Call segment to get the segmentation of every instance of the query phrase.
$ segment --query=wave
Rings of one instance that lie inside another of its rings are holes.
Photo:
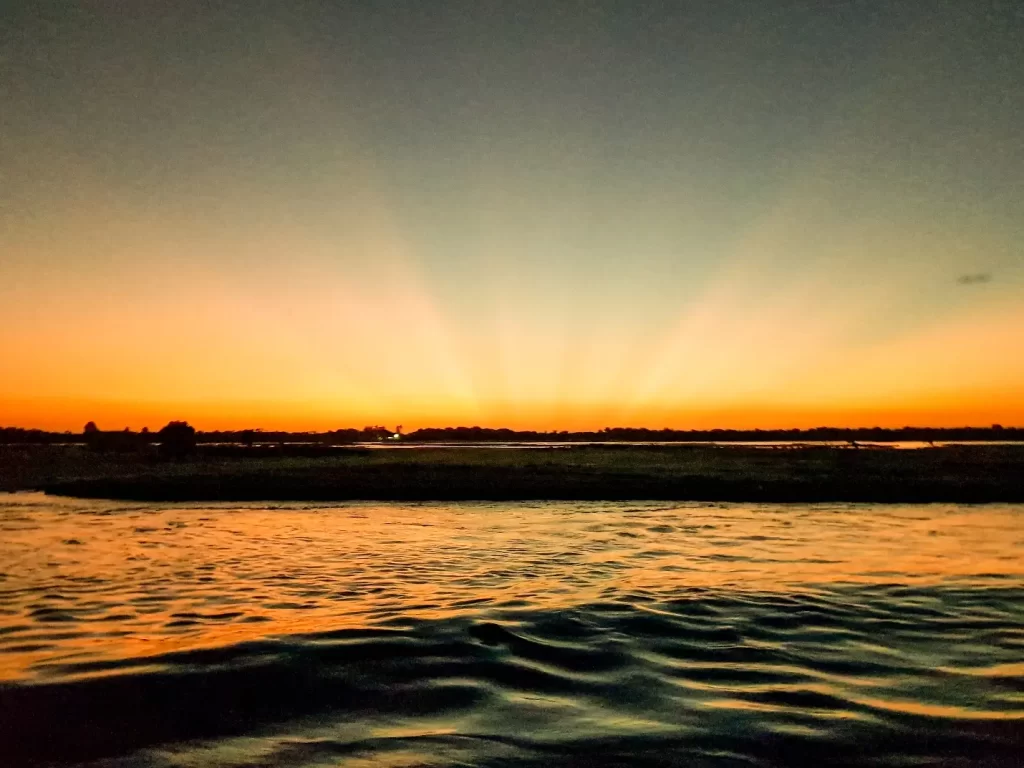
[[[628,596],[561,609],[509,608],[440,619],[393,616],[386,625],[297,633],[217,646],[117,659],[52,661],[47,677],[0,684],[0,750],[12,764],[69,764],[103,759],[105,765],[183,766],[192,764],[286,766],[329,764],[436,765],[724,765],[1018,765],[1024,746],[1024,589],[1018,586],[913,587],[894,585],[841,586],[805,593],[694,591],[676,600],[636,600]]]

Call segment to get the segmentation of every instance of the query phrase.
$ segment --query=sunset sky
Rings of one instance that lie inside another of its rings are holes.
[[[324,429],[372,424],[572,429],[630,425],[663,428],[1024,424],[1024,5],[1017,0],[794,2],[227,2],[6,2],[0,10],[0,425],[79,430],[90,418],[105,428],[156,426],[181,417],[203,429],[246,427]]]

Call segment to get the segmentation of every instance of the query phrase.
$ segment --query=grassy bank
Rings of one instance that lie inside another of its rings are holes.
[[[644,499],[729,501],[1024,502],[1024,446],[962,446],[907,451],[818,447],[778,449],[696,446],[643,447],[611,445],[545,449],[485,448],[425,448],[413,450],[339,450],[323,456],[200,455],[181,462],[161,462],[150,456],[99,456],[74,445],[0,450],[0,490],[40,490],[60,495],[131,500],[506,500],[529,499],[594,500]]]

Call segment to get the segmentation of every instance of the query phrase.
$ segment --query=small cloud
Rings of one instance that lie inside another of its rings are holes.
[[[957,283],[961,285],[973,285],[989,283],[992,279],[992,275],[989,273],[975,273],[973,274],[966,274],[962,275],[957,279]]]

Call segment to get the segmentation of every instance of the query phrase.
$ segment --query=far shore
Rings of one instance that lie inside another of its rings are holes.
[[[392,501],[633,500],[760,502],[982,503],[987,502],[1024,502],[1024,445],[947,446],[910,451],[810,445],[773,449],[739,446],[678,445],[664,446],[607,444],[524,450],[515,448],[431,447],[398,451],[340,448],[318,454],[269,453],[264,449],[223,451],[201,446],[193,456],[167,461],[150,454],[103,454],[78,446],[0,446],[0,491],[36,490],[56,495],[141,501],[327,501],[360,500]]]

